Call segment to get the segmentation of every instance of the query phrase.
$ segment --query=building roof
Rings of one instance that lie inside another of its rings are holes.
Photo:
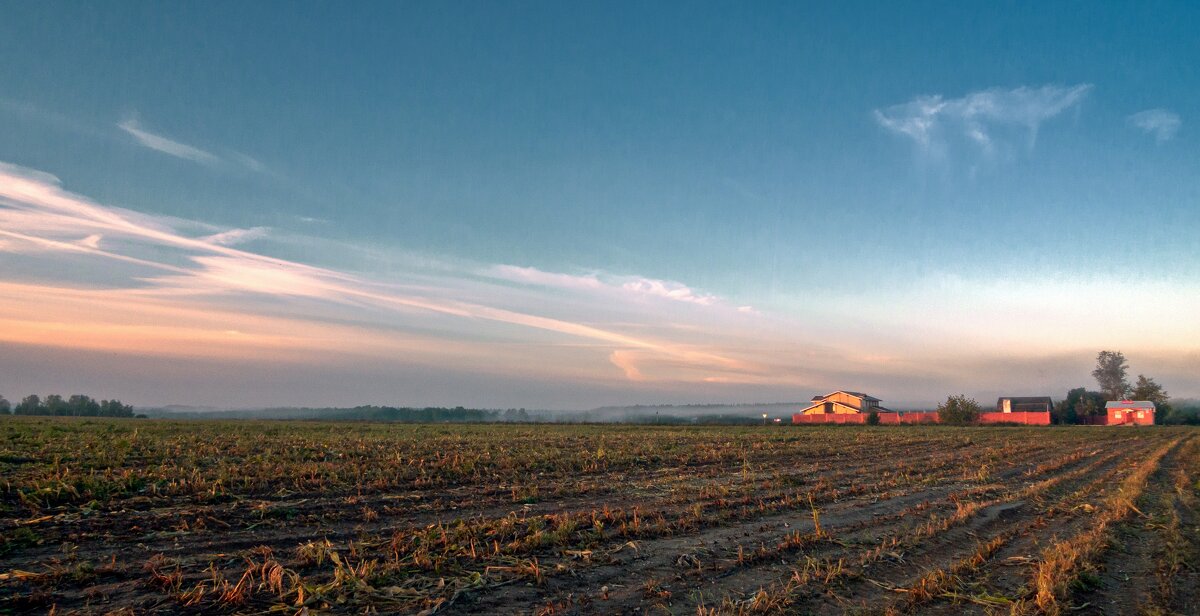
[[[822,396],[814,399],[814,403],[802,409],[793,414],[806,414],[806,412],[813,409],[822,408],[825,403]],[[859,413],[864,413],[863,409],[840,402],[830,402],[832,404],[853,410]],[[869,409],[881,413],[894,412],[889,409],[880,406]]]
[[[998,404],[1005,400],[1009,400],[1014,404],[1024,404],[1047,403],[1053,404],[1052,398],[1048,396],[1026,396],[1022,397],[1010,396],[1005,396],[998,398]]]
[[[881,401],[881,399],[859,392],[844,390],[838,390],[822,396],[814,396],[810,401],[824,400],[824,399],[839,393],[847,394],[861,399],[868,400]]]
[[[1144,408],[1155,409],[1155,404],[1151,401],[1134,401],[1124,400],[1122,401],[1111,401],[1106,403],[1106,409],[1110,409],[1114,408],[1119,409],[1146,409]]]

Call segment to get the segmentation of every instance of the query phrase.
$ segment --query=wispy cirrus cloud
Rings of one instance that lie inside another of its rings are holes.
[[[171,138],[144,126],[137,115],[133,114],[115,125],[125,136],[132,137],[132,143],[177,158],[197,163],[209,167],[241,170],[279,177],[270,168],[259,160],[245,153],[222,149],[220,154]],[[9,112],[53,128],[83,136],[104,140],[125,139],[112,131],[110,125],[96,125],[25,102],[6,99],[0,96],[0,112]]]
[[[715,295],[698,291],[680,282],[637,276],[594,273],[572,274],[545,271],[536,268],[508,265],[497,265],[482,271],[485,276],[531,285],[569,289],[589,290],[623,294],[628,297],[661,299],[704,306],[718,306],[724,301]],[[752,309],[739,311],[743,313],[753,313]]]
[[[1171,140],[1177,133],[1182,125],[1182,120],[1177,113],[1163,108],[1147,109],[1131,115],[1127,119],[1130,124],[1155,137],[1156,143],[1161,144]]]
[[[644,362],[669,365],[662,378],[677,380],[752,369],[748,363],[696,340],[686,341],[662,334],[671,332],[626,331],[621,324],[604,325],[557,308],[540,293],[526,293],[494,306],[471,298],[491,296],[486,287],[463,290],[470,282],[468,271],[449,284],[400,285],[235,248],[250,239],[270,239],[264,228],[233,229],[197,236],[183,234],[181,227],[204,228],[208,225],[143,215],[103,205],[64,190],[53,176],[0,163],[0,236],[7,252],[124,264],[131,268],[107,281],[109,293],[126,297],[154,298],[155,302],[179,302],[178,310],[203,313],[203,305],[236,305],[247,322],[275,317],[250,310],[261,297],[290,302],[308,314],[306,327],[295,329],[316,336],[306,342],[312,349],[344,346],[323,316],[335,304],[339,320],[365,320],[384,337],[423,322],[436,322],[448,341],[495,336],[512,328],[551,334],[609,354],[615,350],[637,350]],[[493,271],[527,283],[584,289],[602,286],[598,279],[551,274],[532,269],[498,266]],[[70,280],[46,288],[61,296],[70,294]],[[281,352],[306,346],[305,340],[277,345]],[[30,323],[26,331],[53,329],[53,323]],[[167,347],[177,338],[153,328],[143,334],[160,333]],[[127,301],[119,305],[136,314],[136,302]],[[215,343],[227,337],[217,331],[209,338]],[[140,353],[149,347],[143,339],[137,346]],[[242,345],[251,338],[239,337],[232,341]],[[115,341],[119,336],[99,337],[93,339]],[[72,320],[70,330],[85,327]],[[121,317],[137,322],[134,313]],[[102,323],[93,323],[99,330],[109,327]],[[7,310],[0,299],[0,315]],[[197,329],[186,337],[201,336]],[[25,337],[9,341],[29,342]],[[315,334],[328,330],[329,336]]]
[[[970,143],[983,152],[990,152],[1013,129],[1023,132],[1031,147],[1035,141],[1041,124],[1080,104],[1092,89],[1090,83],[1071,86],[1045,85],[1040,87],[994,88],[969,93],[959,98],[948,98],[940,94],[919,96],[907,102],[875,110],[873,115],[879,125],[894,133],[911,139],[917,147],[924,151],[942,152],[957,142]]]
[[[599,289],[605,286],[594,274],[579,275],[562,273],[549,272],[535,268],[501,264],[486,269],[483,273],[487,276],[524,284],[573,289]]]
[[[230,151],[221,155],[187,144],[152,131],[143,126],[137,117],[133,116],[117,124],[117,127],[132,137],[140,145],[173,157],[197,163],[212,168],[240,169],[262,174],[270,173],[267,167],[257,159],[240,152]]]
[[[202,239],[215,244],[229,246],[264,238],[268,236],[270,230],[266,227],[254,227],[246,229],[232,229],[207,236]]]
[[[144,129],[136,118],[130,118],[117,124],[117,126],[130,135],[139,143],[144,146],[171,156],[207,165],[216,165],[221,162],[221,158],[212,153],[196,147],[182,143]]]
[[[321,267],[318,251],[309,251],[313,264],[271,256],[271,250],[289,247],[280,236],[264,229],[223,229],[201,222],[146,214],[103,204],[64,189],[55,176],[0,163],[0,346],[36,347],[74,366],[77,353],[95,353],[99,358],[84,374],[102,373],[123,362],[111,362],[114,353],[170,373],[172,362],[199,358],[245,374],[264,369],[287,384],[286,374],[358,374],[368,370],[422,380],[433,374],[455,383],[477,378],[512,391],[562,387],[564,404],[576,406],[575,390],[592,386],[675,399],[796,399],[823,389],[853,387],[921,400],[945,391],[979,391],[1011,387],[1012,364],[1043,371],[1036,384],[1073,384],[1097,343],[1158,353],[1176,378],[1172,392],[1194,390],[1196,379],[1185,370],[1196,356],[1196,286],[1136,289],[1134,294],[1168,298],[1165,302],[1123,302],[1108,311],[1087,310],[1124,282],[1045,281],[1032,295],[1061,298],[1048,305],[1021,303],[1028,280],[1001,287],[951,281],[907,293],[873,288],[861,293],[826,290],[797,297],[784,315],[777,305],[763,312],[683,283],[590,270],[562,273],[527,267],[443,261],[434,266],[415,259],[379,270]],[[1083,365],[1014,358],[1002,349],[1019,348],[1025,353],[1083,358]],[[23,353],[0,354],[0,370],[17,364]],[[460,390],[452,389],[441,400],[451,403]],[[978,348],[995,350],[982,360]],[[930,306],[928,297],[946,298]]]

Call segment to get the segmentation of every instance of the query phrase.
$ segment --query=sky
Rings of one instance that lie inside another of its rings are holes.
[[[183,404],[222,407],[383,404],[580,409],[609,404],[800,401],[836,389],[867,391],[893,405],[927,405],[959,392],[987,401],[999,395],[1062,395],[1086,384],[1099,349],[1118,350],[1176,397],[1200,397],[1200,72],[1200,5],[1193,3],[836,3],[666,3],[441,2],[87,3],[46,1],[5,6],[0,14],[0,395],[84,393],[140,405]]]

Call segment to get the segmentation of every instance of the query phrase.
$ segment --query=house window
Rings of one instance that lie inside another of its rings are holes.
[[[1140,418],[1144,418],[1144,413],[1143,411],[1139,411],[1137,412],[1137,416],[1140,420]]]
[[[831,402],[824,402],[824,412],[828,414],[834,413],[834,404]]]

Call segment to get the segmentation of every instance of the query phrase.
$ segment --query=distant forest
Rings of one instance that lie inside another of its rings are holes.
[[[421,423],[585,423],[596,422],[673,425],[698,424],[760,424],[764,421],[757,411],[753,415],[730,413],[690,414],[683,410],[687,407],[636,407],[621,409],[614,407],[593,411],[565,411],[529,410],[522,408],[498,409],[480,409],[460,407],[423,407],[360,406],[351,408],[326,407],[322,408],[305,407],[299,408],[292,407],[226,411],[177,408],[140,409],[149,417],[183,419],[279,419]]]
[[[28,395],[14,406],[4,397],[0,395],[0,414],[40,416],[79,416],[102,417],[135,417],[133,406],[123,404],[118,400],[105,400],[97,401],[89,396],[76,394],[65,399],[59,394],[50,394],[43,399],[37,395]]]

